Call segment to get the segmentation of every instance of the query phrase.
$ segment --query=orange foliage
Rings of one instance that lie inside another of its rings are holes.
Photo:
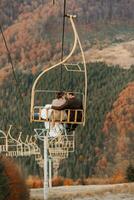
[[[91,177],[83,179],[78,179],[72,183],[75,183],[72,185],[98,185],[111,184],[122,183],[126,182],[125,176],[123,171],[119,170],[117,170],[113,176],[109,177],[101,178],[103,177]]]
[[[118,140],[117,143],[119,153],[120,152],[122,152],[126,150],[127,149],[126,140],[125,142],[126,138],[125,136],[121,136]]]
[[[123,174],[119,174],[117,175],[112,176],[114,177],[102,178],[94,177],[90,177],[86,179],[82,179],[84,180],[80,181],[81,180],[74,182],[77,183],[77,185],[98,185],[113,184],[122,183],[126,182],[125,177],[124,178]]]
[[[133,146],[132,134],[134,131],[134,82],[130,82],[127,86],[119,95],[117,100],[114,102],[112,111],[107,114],[104,124],[103,129],[102,129],[105,134],[105,138],[104,145],[105,145],[104,154],[106,155],[107,161],[107,167],[105,170],[106,164],[106,163],[104,159],[100,159],[97,163],[96,170],[100,170],[102,169],[103,174],[113,169],[115,170],[119,168],[118,167],[123,161],[128,160],[128,158],[125,156],[129,154],[129,159],[132,159],[133,159],[133,155],[132,144]],[[119,179],[122,181],[123,176],[119,173],[118,176],[116,174],[113,178],[113,182],[116,182],[116,179]],[[121,169],[125,171],[125,170],[127,166],[121,166]],[[117,180],[117,183],[121,181]]]
[[[134,113],[134,82],[130,83],[129,83],[127,87],[120,93],[118,98],[114,104],[113,105],[113,110],[109,113],[107,114],[104,125],[103,130],[103,131],[107,136],[111,134],[109,133],[115,134],[111,132],[113,130],[113,126],[116,127],[116,131],[118,135],[117,142],[117,148],[120,153],[126,149],[127,151],[127,145],[126,141],[127,133],[132,132],[134,132],[134,123],[133,119]]]
[[[52,180],[52,185],[55,186],[62,186],[64,181],[64,179],[63,178],[59,176],[60,177],[54,177]]]
[[[113,175],[112,179],[113,183],[124,183],[126,181],[125,178],[124,172],[120,170],[119,172],[119,170]]]
[[[63,184],[64,186],[68,186],[73,185],[73,180],[68,178],[66,178],[65,180],[64,178]]]
[[[43,186],[43,181],[37,176],[29,176],[27,180],[26,179],[26,184],[31,188],[42,188]]]
[[[18,16],[18,20],[14,21],[14,23],[10,26],[5,29],[4,34],[7,41],[10,52],[13,59],[18,67],[22,67],[26,69],[33,66],[33,65],[37,65],[45,62],[49,60],[52,55],[52,52],[57,50],[56,49],[52,47],[49,41],[49,38],[44,38],[44,36],[49,32],[50,34],[54,34],[57,32],[51,31],[56,28],[56,24],[55,27],[51,25],[51,19],[54,15],[55,20],[57,15],[59,15],[60,11],[60,8],[56,3],[53,7],[53,9],[51,9],[51,3],[49,2],[41,6],[34,6],[37,7],[34,11],[34,7],[30,6],[26,4],[25,6],[20,3],[19,8],[17,8]],[[7,53],[2,37],[0,39],[0,55],[1,57],[0,64],[3,68],[8,64]],[[45,29],[46,33],[44,33],[44,29],[47,24],[51,27],[49,29]],[[19,15],[19,10],[23,10],[20,13]],[[34,5],[33,1],[31,4]]]
[[[116,124],[117,130],[120,135],[126,135],[129,129],[129,131],[134,131],[133,114],[134,116],[134,83],[130,83],[119,95],[119,97],[113,105],[113,110],[109,113],[107,114],[103,129],[104,133],[108,133],[110,129],[111,127],[112,129],[113,124]]]
[[[34,65],[31,69],[32,74],[35,75],[37,71],[37,67],[35,66]]]
[[[107,166],[107,160],[105,156],[104,156],[98,161],[97,165],[98,165],[100,169],[105,169]]]
[[[21,173],[19,168],[18,167],[14,162],[13,160],[6,158],[1,156],[0,159],[0,163],[2,163],[4,167],[4,172],[8,179],[8,183],[7,187],[9,188],[10,194],[9,192],[8,200],[19,200],[23,199],[24,200],[28,200],[29,198],[29,193],[27,188],[23,177]]]

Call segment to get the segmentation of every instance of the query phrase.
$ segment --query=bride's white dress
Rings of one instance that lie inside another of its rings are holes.
[[[45,122],[44,125],[47,130],[49,130],[49,136],[52,137],[56,137],[62,133],[63,133],[64,129],[63,125],[59,123],[55,123],[54,127],[53,125],[52,127],[52,122]],[[52,104],[47,104],[41,111],[41,117],[42,119],[46,119],[50,117],[52,112],[51,105]]]

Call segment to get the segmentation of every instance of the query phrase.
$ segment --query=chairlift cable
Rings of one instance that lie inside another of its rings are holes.
[[[14,67],[10,52],[8,47],[6,39],[1,25],[0,26],[0,30],[4,43],[5,46],[7,51],[8,61],[11,65],[13,74],[13,77],[16,83],[16,87],[19,93],[19,96],[21,94],[18,81],[16,76]],[[19,120],[21,124],[21,116],[20,111],[19,113],[18,111],[19,116]],[[22,101],[22,97],[21,95],[21,99]],[[19,107],[18,110],[19,111]]]
[[[61,62],[63,60],[64,52],[64,44],[65,30],[65,23],[66,9],[66,0],[64,0],[64,4],[63,17],[63,21],[62,34],[62,43],[61,56]]]
[[[9,61],[11,65],[14,78],[16,82],[16,86],[18,87],[18,82],[15,72],[13,63],[9,49],[7,43],[4,33],[2,29],[2,27],[0,24],[0,31],[5,45],[7,52],[8,57],[8,61]]]
[[[19,84],[19,82],[15,73],[15,70],[11,55],[10,50],[9,50],[5,35],[4,34],[2,27],[2,25],[0,25],[0,31],[5,45],[7,52],[8,57],[8,61],[11,65],[13,74],[13,77],[16,83],[16,87],[21,100],[23,105],[24,105],[24,100],[22,96],[21,91]],[[19,116],[21,116],[19,109],[18,108]],[[28,123],[28,125],[31,131],[31,127],[29,125]],[[21,117],[20,118],[21,120]]]
[[[63,16],[63,20],[62,33],[62,41],[61,54],[61,62],[63,60],[64,52],[64,44],[65,30],[65,20],[66,16],[65,18],[66,14],[66,0],[64,0]],[[61,64],[60,77],[60,90],[64,89],[62,87],[62,66]]]

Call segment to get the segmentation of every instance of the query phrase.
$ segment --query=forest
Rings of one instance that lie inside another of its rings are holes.
[[[133,137],[131,133],[133,130],[133,119],[134,109],[132,108],[134,101],[131,95],[134,91],[133,83],[134,79],[134,66],[127,70],[122,69],[117,66],[112,66],[108,67],[105,63],[91,63],[87,65],[88,73],[88,90],[86,126],[84,127],[79,126],[77,129],[75,138],[76,142],[76,149],[74,153],[70,154],[68,159],[63,160],[60,167],[59,174],[65,177],[69,177],[75,179],[79,177],[83,178],[95,175],[98,176],[104,176],[104,174],[108,176],[112,175],[117,170],[126,170],[125,166],[129,166],[128,165],[133,159]],[[1,121],[0,122],[0,126],[2,130],[8,130],[10,124],[13,124],[13,134],[17,135],[22,130],[24,138],[26,134],[34,134],[33,129],[35,125],[30,124],[29,120],[30,106],[30,94],[33,81],[38,74],[26,73],[20,71],[16,71],[17,78],[19,79],[19,86],[21,93],[21,97],[13,77],[11,75],[8,79],[1,87],[0,100],[1,113],[0,114]],[[30,162],[29,159],[24,162],[27,173],[38,173],[39,169],[36,167],[33,157]],[[52,87],[59,84],[56,80],[53,73],[49,75],[49,82],[48,79],[44,81],[40,84],[46,86],[46,88],[50,88],[50,82]],[[73,85],[80,89],[80,85],[76,83],[77,79],[73,78]],[[118,107],[119,102],[124,100],[125,103]],[[112,151],[113,145],[118,147],[115,149],[116,153]],[[125,158],[126,165],[121,164]],[[128,122],[130,128],[125,128]],[[123,118],[125,112],[129,113]],[[128,142],[124,144],[126,137]],[[117,113],[120,117],[114,115]],[[127,111],[131,109],[131,113]],[[126,157],[127,153],[130,157]]]
[[[72,12],[75,13],[75,12],[80,16],[82,21],[87,24],[91,23],[95,23],[99,21],[103,21],[107,22],[111,20],[133,20],[134,16],[133,9],[134,5],[134,1],[132,0],[98,0],[71,0],[73,1],[68,0],[67,3],[67,9]],[[1,0],[0,9],[0,15],[1,23],[7,26],[11,25],[17,19],[19,15],[25,15],[26,13],[30,13],[44,5],[49,5],[49,9],[48,12],[52,12],[50,10],[52,9],[53,3],[51,0],[33,0],[35,1],[29,0],[11,0],[10,2],[7,0]],[[63,2],[58,0],[54,2],[60,6],[62,6]]]
[[[36,71],[41,70],[45,65],[45,67],[49,66],[50,61],[55,62],[59,60],[60,55],[62,31],[63,11],[63,1],[56,0],[54,6],[51,0],[24,0],[20,1],[16,0],[1,0],[0,9],[0,23],[2,28],[14,63],[16,67],[26,71],[28,71],[32,69]],[[77,15],[76,23],[84,49],[87,49],[93,47],[99,43],[99,47],[102,48],[107,44],[112,44],[116,42],[120,42],[125,40],[129,40],[133,38],[133,21],[134,15],[133,10],[134,4],[133,0],[99,0],[101,1],[93,0],[67,0],[66,12]],[[0,38],[0,65],[1,73],[4,77],[11,72],[7,52],[1,35]],[[66,19],[65,35],[64,56],[70,50],[73,39],[72,30],[70,30],[70,24]]]
[[[7,42],[9,50],[8,53],[3,40],[2,33],[0,36],[0,123],[0,129],[7,131],[11,123],[13,126],[13,133],[16,138],[21,130],[24,138],[27,134],[34,135],[33,130],[36,125],[30,123],[30,102],[31,88],[34,81],[38,74],[45,68],[50,66],[60,60],[62,43],[61,45],[63,14],[63,1],[59,0],[54,1],[50,0],[1,0],[0,5],[0,24]],[[109,66],[103,62],[87,63],[88,77],[88,89],[86,127],[78,126],[75,137],[76,141],[76,149],[74,153],[70,154],[68,159],[64,159],[60,164],[59,175],[74,179],[92,177],[90,176],[103,177],[107,177],[111,176],[118,171],[125,172],[129,164],[134,163],[133,148],[134,138],[132,134],[134,129],[134,108],[134,101],[133,97],[134,89],[134,65],[126,70],[119,67],[121,66]],[[134,0],[67,0],[67,13],[77,14],[76,24],[82,43],[84,50],[89,49],[98,45],[100,50],[108,44],[113,44],[134,39],[134,11],[133,13],[134,4]],[[22,163],[20,157],[18,160],[25,169],[26,175],[33,174],[39,174],[40,170],[33,158],[25,158]],[[66,20],[65,32],[64,55],[67,55],[72,46],[73,37],[69,22]],[[41,86],[45,85],[48,88],[54,85],[59,85],[57,78],[60,72],[58,70],[47,77],[45,84],[42,80]],[[81,90],[82,86],[78,84],[79,80],[83,83],[83,79],[76,80],[74,75],[73,80],[73,85],[77,90]],[[9,57],[10,52],[15,70],[16,80],[11,65]],[[77,60],[79,60],[78,52],[76,52]],[[63,76],[63,80],[66,82],[67,78]]]

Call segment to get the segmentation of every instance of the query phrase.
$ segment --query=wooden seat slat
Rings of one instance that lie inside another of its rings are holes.
[[[56,118],[56,114],[57,110],[52,110],[52,114],[49,118],[48,113],[49,109],[46,109],[46,117],[44,120],[41,116],[41,110],[44,108],[40,107],[37,107],[33,110],[32,121],[37,122],[48,122],[52,123],[51,122],[59,123],[76,124],[83,124],[83,112],[85,112],[81,109],[69,109],[57,111],[61,114],[59,114],[59,119],[54,119]],[[74,115],[74,119],[73,120],[69,119],[71,118],[71,112],[74,112],[73,115]],[[67,119],[64,119],[64,115],[66,111],[67,117]],[[80,114],[81,116],[81,120],[78,120],[78,115]]]

